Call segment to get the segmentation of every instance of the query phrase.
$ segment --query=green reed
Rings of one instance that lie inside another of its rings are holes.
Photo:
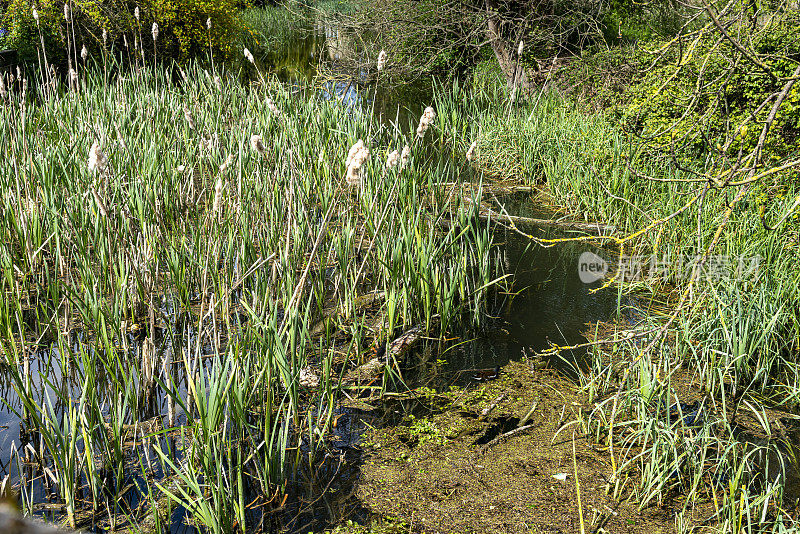
[[[86,68],[79,92],[53,85],[38,98],[36,81],[0,105],[0,157],[9,163],[0,169],[0,259],[2,291],[7,297],[0,308],[0,350],[31,431],[46,444],[38,464],[55,479],[71,525],[89,511],[92,522],[142,521],[125,499],[137,474],[143,476],[154,523],[167,529],[159,504],[164,498],[189,510],[192,521],[216,533],[246,530],[247,508],[257,496],[284,492],[288,466],[298,461],[302,436],[313,455],[330,429],[341,375],[364,360],[368,345],[386,343],[406,327],[440,320],[444,329],[481,318],[483,292],[500,277],[492,260],[493,240],[468,203],[439,184],[457,181],[462,165],[427,157],[443,141],[433,126],[425,140],[414,140],[402,129],[374,127],[371,116],[309,93],[293,94],[273,80],[247,86],[238,82],[236,72],[219,70],[221,84],[197,63],[176,72],[165,66],[125,69],[106,56],[103,64]],[[373,155],[361,170],[362,184],[353,188],[344,182],[346,153],[359,137],[369,145]],[[54,345],[60,350],[36,355],[60,370],[49,379],[49,388],[59,392],[57,403],[32,379],[27,362],[41,349]],[[409,166],[386,168],[385,155],[408,144],[414,147]],[[299,385],[300,371],[310,365],[320,374],[320,386],[311,391]],[[357,305],[359,297],[376,290],[387,295],[369,314]],[[312,330],[326,308],[345,310],[320,333]],[[264,138],[264,153],[250,147],[254,134]],[[346,353],[346,366],[334,368],[335,352]],[[277,118],[264,103],[270,97],[281,112]],[[160,479],[153,480],[153,462],[164,471]],[[78,492],[91,504],[80,509]],[[87,165],[94,142],[100,150]],[[457,224],[440,224],[452,214]]]

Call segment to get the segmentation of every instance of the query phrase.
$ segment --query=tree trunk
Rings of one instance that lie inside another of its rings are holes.
[[[501,29],[501,19],[498,10],[497,0],[485,0],[487,19],[487,36],[496,58],[509,88],[518,87],[529,88],[530,83],[524,68],[521,65],[514,46],[509,44],[502,36]]]

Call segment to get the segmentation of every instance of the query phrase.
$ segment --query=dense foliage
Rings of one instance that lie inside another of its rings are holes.
[[[30,0],[11,0],[2,16],[2,26],[7,33],[2,44],[6,47],[18,49],[22,58],[35,59],[43,41],[50,61],[57,62],[65,59],[68,41],[73,40],[79,50],[83,44],[89,49],[102,47],[124,49],[142,42],[146,55],[153,54],[152,23],[157,23],[159,31],[156,46],[158,57],[169,56],[183,60],[206,53],[211,46],[217,52],[230,54],[240,35],[239,7],[241,2],[234,0],[145,0],[138,2],[123,0],[72,0],[69,4],[71,24],[65,20],[65,6],[61,1],[45,0],[37,2],[35,7],[39,18],[38,25],[33,15],[34,6]],[[138,6],[139,20],[134,16]],[[206,26],[210,19],[210,29]]]

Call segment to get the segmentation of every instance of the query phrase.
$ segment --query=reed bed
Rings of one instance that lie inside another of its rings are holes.
[[[375,126],[369,113],[311,94],[292,94],[272,79],[244,86],[232,72],[207,70],[196,63],[179,69],[155,64],[125,70],[108,56],[89,63],[72,89],[55,78],[17,80],[0,103],[0,200],[1,328],[0,341],[7,406],[21,418],[21,446],[1,453],[7,484],[17,490],[25,513],[41,510],[43,486],[69,525],[169,530],[171,511],[182,505],[192,523],[210,532],[239,532],[254,528],[285,501],[287,478],[299,461],[314,462],[324,451],[344,375],[412,325],[425,325],[429,335],[481,320],[485,292],[499,279],[491,234],[474,214],[475,205],[440,185],[455,182],[461,167],[431,157],[436,127],[433,112],[427,114],[428,136]],[[403,385],[391,352],[377,379],[377,389]],[[354,172],[344,161],[358,139],[367,149]]]

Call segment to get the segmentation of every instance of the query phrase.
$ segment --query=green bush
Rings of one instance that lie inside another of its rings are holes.
[[[66,57],[67,43],[74,31],[78,49],[84,44],[90,49],[104,46],[121,48],[126,41],[131,47],[141,37],[146,57],[152,57],[153,51],[152,24],[157,22],[159,30],[156,44],[158,57],[170,57],[183,60],[207,53],[210,45],[217,53],[228,55],[234,52],[234,44],[238,43],[242,28],[239,14],[241,2],[236,0],[142,0],[138,3],[128,0],[70,0],[73,25],[68,25],[65,20],[64,5],[61,1],[41,0],[35,4],[39,17],[38,28],[33,16],[33,8],[31,0],[10,0],[0,25],[6,29],[5,46],[17,49],[23,60],[35,59],[43,39],[49,62],[62,62]],[[138,21],[133,14],[138,5],[140,14]],[[206,27],[209,18],[211,22],[210,30]],[[104,44],[103,38],[104,29],[107,37]]]
[[[735,55],[731,45],[724,41],[716,50],[711,50],[714,42],[701,40],[694,51],[679,59],[675,50],[625,93],[617,110],[620,118],[630,127],[647,136],[662,147],[672,147],[673,143],[688,157],[695,157],[715,146],[718,140],[732,136],[737,139],[728,149],[729,153],[752,150],[760,134],[760,124],[769,113],[771,106],[758,107],[770,96],[779,91],[785,82],[775,80],[747,61],[741,61],[731,70],[730,58]],[[800,12],[789,12],[776,17],[759,32],[751,32],[753,50],[761,56],[765,66],[778,77],[790,77],[800,57],[800,42],[795,37],[800,31]],[[768,163],[790,155],[800,137],[800,87],[795,86],[783,104],[766,140],[764,151]],[[757,123],[739,131],[739,125],[756,112]],[[698,86],[698,77],[701,72],[703,83]]]

